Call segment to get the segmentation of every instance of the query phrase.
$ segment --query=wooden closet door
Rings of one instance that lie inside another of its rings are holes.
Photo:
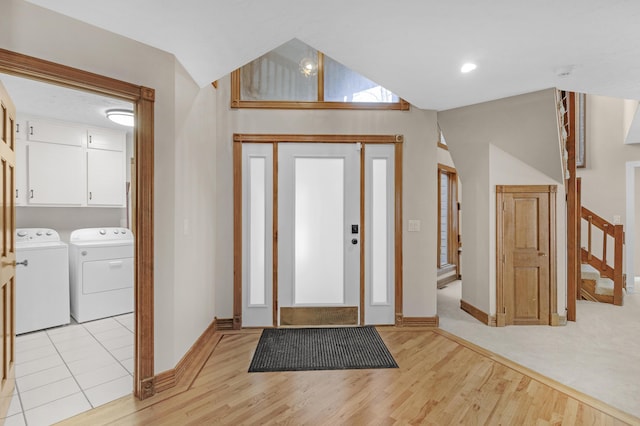
[[[497,239],[499,259],[498,290],[501,289],[502,301],[498,305],[498,325],[529,325],[550,324],[551,286],[551,243],[555,244],[555,238],[552,238],[551,211],[549,190],[541,192],[535,187],[514,187],[509,189],[516,192],[507,192],[499,193],[500,203],[497,207],[501,210],[498,215],[498,234],[502,237]]]

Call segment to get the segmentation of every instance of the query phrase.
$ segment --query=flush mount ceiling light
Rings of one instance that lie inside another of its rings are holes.
[[[124,126],[133,127],[134,125],[134,116],[133,111],[124,109],[111,109],[106,111],[107,118],[116,123]]]
[[[472,63],[466,63],[461,67],[460,71],[463,73],[467,73],[472,71],[476,69],[477,68],[476,64]]]

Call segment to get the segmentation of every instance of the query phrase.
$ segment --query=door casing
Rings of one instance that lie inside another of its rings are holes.
[[[395,283],[394,301],[395,305],[395,325],[401,325],[403,320],[402,305],[402,165],[403,139],[402,135],[317,135],[283,134],[234,134],[233,154],[234,162],[233,168],[234,184],[234,289],[233,328],[238,330],[242,328],[242,229],[242,143],[265,143],[273,145],[274,153],[274,182],[277,182],[277,147],[279,143],[330,143],[395,144],[395,167],[394,171],[395,191],[394,203],[395,231],[394,251],[395,263],[394,279]],[[274,238],[273,256],[274,296],[273,305],[274,311],[273,326],[277,326],[277,314],[278,310],[277,301],[277,238]],[[361,271],[360,285],[361,303],[360,316],[360,323],[364,323],[363,295],[364,291],[364,278]],[[277,187],[274,187],[274,227],[277,236]],[[364,209],[361,208],[360,226],[364,226]],[[362,263],[364,258],[364,244],[360,244]]]

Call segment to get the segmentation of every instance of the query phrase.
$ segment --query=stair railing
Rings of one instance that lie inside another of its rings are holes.
[[[581,247],[581,258],[583,263],[588,263],[599,271],[601,275],[610,279],[614,282],[614,305],[622,305],[623,301],[623,287],[625,287],[623,269],[623,251],[625,236],[622,224],[615,225],[611,223],[584,207],[581,207],[581,218],[587,222],[587,247]],[[603,238],[602,245],[602,255],[599,259],[593,252],[592,248],[593,234],[592,236],[594,226],[602,231]],[[607,264],[608,235],[612,237],[614,241],[614,263],[613,267]]]

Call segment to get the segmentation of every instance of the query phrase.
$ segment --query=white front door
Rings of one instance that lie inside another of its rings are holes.
[[[342,306],[359,307],[360,301],[360,144],[287,144],[282,143],[278,149],[278,297],[279,307],[335,307]]]

